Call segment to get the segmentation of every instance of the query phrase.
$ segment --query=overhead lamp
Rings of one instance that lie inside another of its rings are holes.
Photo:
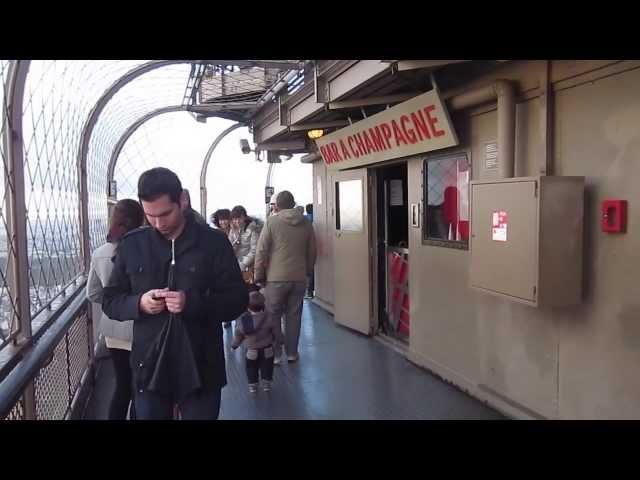
[[[310,139],[316,139],[322,137],[324,134],[324,130],[322,129],[313,129],[315,130],[311,130],[307,131],[307,134]]]

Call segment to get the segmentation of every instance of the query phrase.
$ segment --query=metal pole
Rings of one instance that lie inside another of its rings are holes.
[[[268,169],[266,179],[265,190],[266,192],[266,187],[272,186],[271,184],[272,180],[273,170],[274,169],[276,164],[274,163],[270,163]],[[268,202],[265,206],[266,211],[266,215],[265,218],[268,218],[270,211],[270,205]]]
[[[201,169],[200,182],[200,195],[201,203],[200,208],[202,217],[207,219],[206,212],[207,198],[206,179],[207,171],[209,162],[214,151],[223,138],[236,129],[246,125],[242,123],[237,123],[230,126],[218,135],[211,145],[204,158]]]
[[[5,91],[7,102],[7,116],[8,124],[5,130],[5,142],[8,162],[6,176],[11,187],[8,206],[9,229],[8,236],[12,246],[8,256],[12,256],[10,276],[14,290],[16,313],[19,323],[19,332],[17,338],[19,344],[24,344],[30,341],[32,335],[30,306],[28,250],[24,170],[24,159],[22,125],[22,114],[25,85],[30,61],[15,60],[11,62]],[[24,392],[25,419],[35,419],[35,399],[33,385],[31,382]]]

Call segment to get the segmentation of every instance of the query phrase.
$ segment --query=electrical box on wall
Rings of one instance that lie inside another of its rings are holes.
[[[470,281],[473,289],[534,306],[561,306],[581,303],[582,287],[584,193],[584,177],[565,177],[542,176],[489,180],[471,181],[471,229],[470,250],[471,254]]]
[[[616,200],[610,199],[608,200],[604,200],[601,207],[602,219],[601,223],[603,232],[610,233],[626,233],[627,202],[624,200]]]

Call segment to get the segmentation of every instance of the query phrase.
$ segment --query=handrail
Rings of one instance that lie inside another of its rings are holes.
[[[6,417],[19,399],[26,387],[30,383],[52,355],[55,349],[68,331],[81,310],[86,307],[86,298],[84,294],[86,282],[83,282],[75,292],[70,295],[68,302],[61,306],[59,316],[53,321],[42,335],[35,341],[0,384],[0,418]]]

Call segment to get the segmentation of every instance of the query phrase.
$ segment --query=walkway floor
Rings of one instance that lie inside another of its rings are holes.
[[[273,391],[266,393],[260,390],[256,396],[248,392],[242,349],[233,352],[229,346],[231,339],[231,329],[225,330],[228,384],[223,390],[220,418],[237,420],[270,419],[366,419],[374,420],[453,419],[505,419],[500,413],[407,361],[401,354],[381,342],[353,332],[335,324],[332,317],[319,307],[309,302],[305,302],[300,343],[300,362],[275,367]],[[106,419],[107,401],[113,391],[110,362],[102,360],[96,387],[85,414],[88,419]]]

